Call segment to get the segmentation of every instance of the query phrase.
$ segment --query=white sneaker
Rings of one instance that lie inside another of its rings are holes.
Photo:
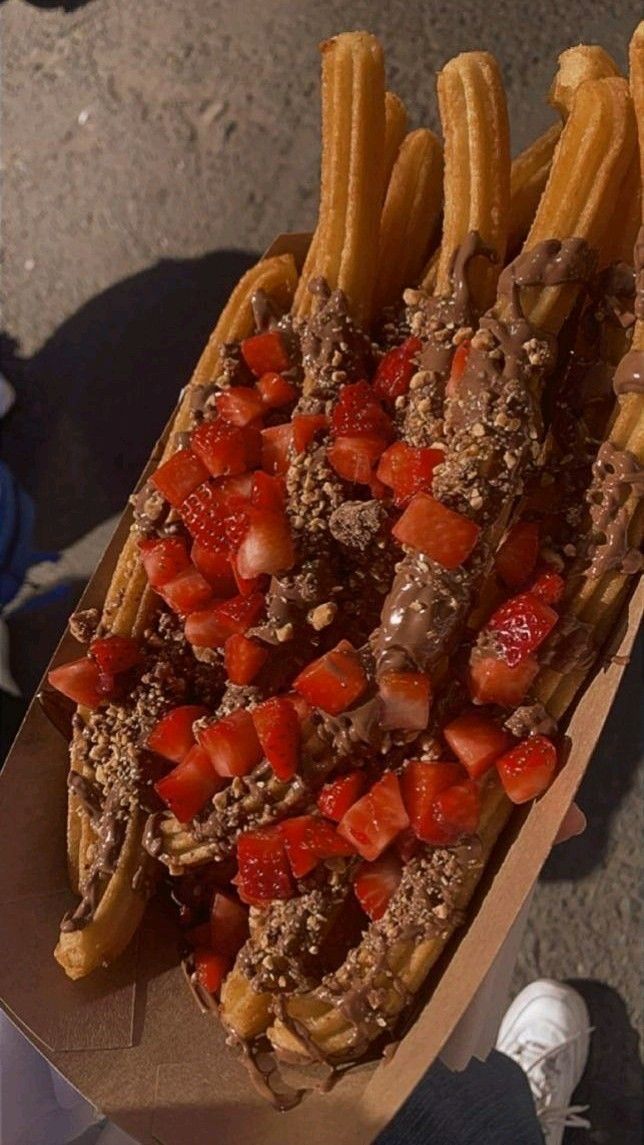
[[[543,978],[529,984],[517,997],[506,1012],[499,1031],[496,1048],[517,1062],[527,1075],[546,1145],[561,1145],[565,1128],[590,1128],[590,1124],[581,1114],[589,1107],[570,1105],[571,1097],[583,1074],[588,1057],[591,1028],[586,1004],[580,994],[571,987]]]

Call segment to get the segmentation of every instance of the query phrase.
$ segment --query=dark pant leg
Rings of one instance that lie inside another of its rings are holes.
[[[377,1139],[377,1145],[544,1145],[528,1083],[522,1069],[505,1055],[493,1050],[485,1064],[474,1059],[463,1072],[451,1072],[439,1062],[431,1067],[395,1117]]]

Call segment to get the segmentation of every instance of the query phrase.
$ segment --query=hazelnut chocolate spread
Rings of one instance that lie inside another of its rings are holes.
[[[613,569],[625,574],[633,574],[641,570],[644,562],[641,551],[631,546],[629,539],[629,531],[635,509],[644,495],[644,470],[635,456],[627,451],[617,449],[607,440],[600,448],[593,469],[593,478],[587,497],[589,505],[593,533],[590,546],[588,575],[596,578]]]
[[[616,370],[613,383],[615,393],[618,397],[631,393],[636,393],[640,394],[644,392],[644,351],[640,349],[631,349],[624,357]],[[638,322],[644,322],[644,225],[639,230],[635,245],[634,252],[635,292],[634,315]]]
[[[503,726],[520,740],[533,735],[541,735],[552,736],[557,732],[557,723],[550,715],[542,703],[535,702],[518,707],[505,721]]]
[[[341,290],[331,291],[324,278],[314,278],[309,284],[309,291],[320,301],[316,311],[299,326],[302,361],[305,377],[305,393],[325,398],[333,396],[340,384],[372,375],[373,349],[369,337],[357,327],[349,315],[346,296]]]

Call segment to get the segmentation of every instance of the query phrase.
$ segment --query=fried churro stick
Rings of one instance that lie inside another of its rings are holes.
[[[405,105],[398,95],[388,90],[385,94],[385,124],[384,147],[384,188],[388,187],[391,176],[398,154],[401,145],[406,137],[408,117]]]
[[[584,81],[619,76],[619,70],[613,59],[600,45],[578,45],[562,52],[558,58],[558,70],[550,90],[548,98],[552,107],[558,110],[564,120],[569,116],[578,89]]]
[[[517,252],[528,233],[540,199],[546,184],[552,161],[553,154],[561,133],[561,125],[556,122],[513,160],[511,170],[510,213],[508,233],[508,254],[511,256]]]

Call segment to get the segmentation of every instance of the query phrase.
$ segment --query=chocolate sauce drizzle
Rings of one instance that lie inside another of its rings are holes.
[[[616,448],[607,440],[601,445],[593,470],[593,479],[588,495],[593,532],[593,538],[590,546],[588,576],[596,578],[613,569],[625,574],[632,574],[640,571],[644,564],[642,553],[629,543],[629,531],[634,515],[633,497],[637,506],[644,494],[644,469],[631,453]]]

